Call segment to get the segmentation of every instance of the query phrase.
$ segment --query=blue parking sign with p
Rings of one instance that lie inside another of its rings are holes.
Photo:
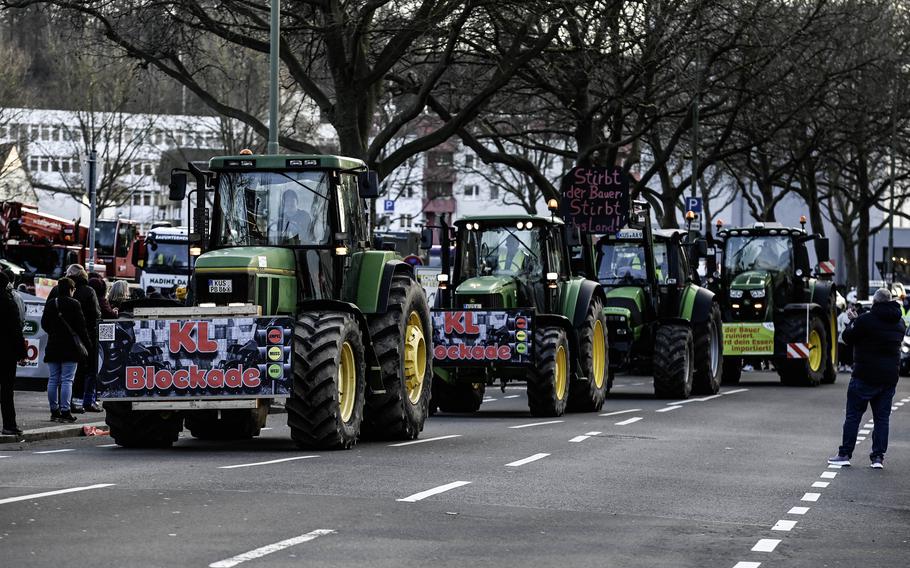
[[[702,198],[698,197],[686,197],[686,211],[691,211],[695,213],[702,213]]]
[[[384,212],[394,212],[395,208],[395,202],[392,200],[384,200]]]

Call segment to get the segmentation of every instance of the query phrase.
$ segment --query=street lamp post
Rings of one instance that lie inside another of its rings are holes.
[[[267,150],[269,154],[279,154],[278,134],[279,112],[279,86],[280,22],[280,0],[271,0],[270,9],[270,54],[269,58],[270,68],[269,107],[269,134]]]

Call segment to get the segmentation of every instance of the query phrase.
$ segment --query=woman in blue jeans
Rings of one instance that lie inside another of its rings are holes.
[[[41,324],[48,336],[44,359],[49,368],[48,395],[52,421],[74,423],[76,419],[71,413],[70,405],[73,381],[78,365],[85,362],[78,341],[87,349],[91,345],[80,303],[72,297],[76,288],[72,279],[63,278],[58,281],[56,295],[46,302]]]

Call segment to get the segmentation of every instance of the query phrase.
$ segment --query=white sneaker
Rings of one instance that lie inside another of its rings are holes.
[[[750,372],[754,371],[754,367],[751,365],[745,365],[742,369],[742,371],[746,372]]]

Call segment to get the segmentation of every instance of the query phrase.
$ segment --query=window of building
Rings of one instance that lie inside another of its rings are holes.
[[[412,227],[413,219],[413,215],[402,215],[401,220],[401,227],[404,228],[408,228]]]
[[[139,193],[133,195],[132,200],[132,205],[137,206],[141,205],[141,201],[142,197]]]
[[[61,132],[60,126],[55,126],[52,128],[51,135],[51,139],[55,141],[59,141]]]
[[[493,200],[498,200],[499,198],[499,187],[498,187],[494,185],[490,187],[490,199]]]
[[[453,163],[453,153],[449,152],[434,152],[429,155],[431,164],[434,166],[440,167],[451,166]]]
[[[38,171],[39,167],[39,161],[37,157],[33,156],[29,158],[29,170],[35,172],[33,171]]]
[[[158,145],[162,144],[164,140],[164,136],[162,132],[160,130],[156,130],[154,134],[154,142],[157,146]]]
[[[72,158],[63,158],[61,161],[61,169],[62,173],[70,173],[72,164]]]
[[[7,129],[5,125],[0,125],[0,138],[5,138],[7,135]]]
[[[60,159],[56,158],[51,158],[50,161],[50,170],[53,172],[59,172],[60,170]]]
[[[402,189],[400,193],[401,197],[409,198],[413,198],[415,195],[415,190],[414,185],[410,184],[406,184]]]
[[[133,175],[137,175],[137,176],[142,174],[142,164],[137,162],[132,165],[132,171]]]
[[[143,171],[144,175],[149,176],[153,174],[152,168],[152,164],[148,163],[144,163],[146,164],[143,164]]]
[[[50,159],[47,157],[41,157],[40,160],[40,170],[44,172],[48,172],[50,169]]]
[[[151,204],[151,196],[150,194],[146,194],[144,195],[143,196],[143,205],[148,206],[152,205]]]
[[[448,182],[428,182],[426,185],[426,190],[427,198],[431,199],[452,197],[452,183]]]
[[[465,157],[465,167],[468,168],[473,168],[474,166],[474,155],[472,154],[467,154]]]
[[[30,128],[30,138],[33,140],[38,140],[40,135],[40,131],[38,125],[32,125]]]
[[[464,187],[464,198],[467,200],[475,200],[479,198],[480,194],[480,189],[478,185],[468,185]]]
[[[45,141],[49,141],[50,139],[51,134],[50,129],[47,125],[42,125],[40,129],[41,139],[41,140]]]

